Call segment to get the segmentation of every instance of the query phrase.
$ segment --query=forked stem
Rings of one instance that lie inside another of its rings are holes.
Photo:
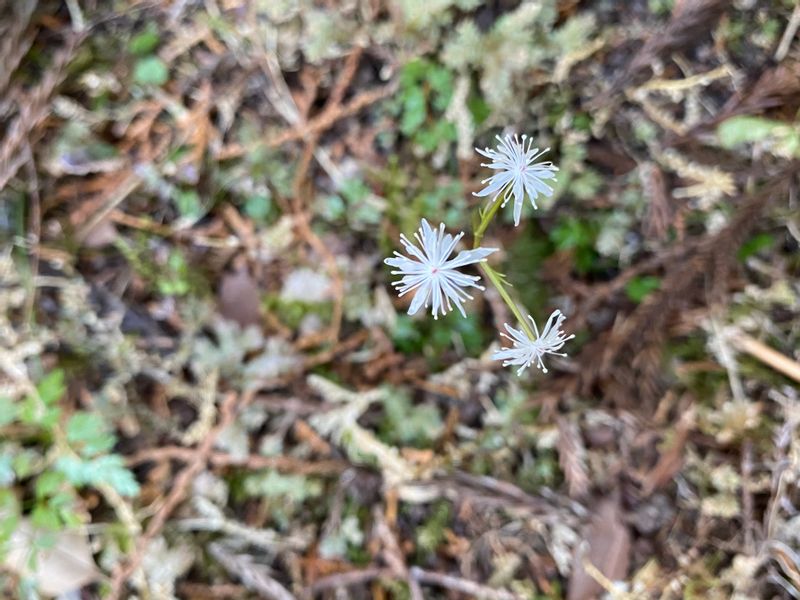
[[[536,337],[530,326],[527,318],[525,318],[516,303],[511,297],[506,288],[506,284],[499,273],[489,266],[487,261],[480,262],[480,267],[487,281],[491,283],[498,292],[505,303],[514,315],[522,328],[531,340],[535,340]],[[481,215],[481,219],[473,234],[473,249],[478,248],[489,225],[496,215],[502,203],[502,199],[499,194],[486,211]]]
[[[498,211],[502,204],[502,199],[499,195],[494,200],[486,212],[482,213],[480,222],[473,235],[474,237],[473,248],[478,248],[482,240],[486,230]]]

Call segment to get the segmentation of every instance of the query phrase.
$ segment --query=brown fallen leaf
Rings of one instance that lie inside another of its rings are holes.
[[[261,324],[261,318],[260,290],[244,265],[234,271],[223,275],[219,288],[218,296],[220,314],[224,317],[234,321],[243,327]]]
[[[579,427],[573,422],[563,418],[558,418],[558,430],[559,434],[557,446],[559,457],[559,463],[568,484],[569,497],[578,498],[588,493],[590,483],[586,465],[586,452]]]
[[[670,482],[683,465],[684,450],[689,434],[695,426],[695,411],[691,409],[684,412],[676,428],[675,438],[669,448],[662,453],[654,467],[650,469],[642,481],[642,494],[646,497]]]
[[[611,581],[621,580],[626,577],[630,561],[631,541],[628,529],[623,520],[618,500],[607,498],[597,504],[585,536],[586,542],[576,549],[574,566],[568,585],[567,600],[589,600],[598,597],[605,589],[591,576],[584,569],[585,562],[592,565]]]
[[[104,219],[94,227],[87,231],[83,240],[83,245],[88,248],[101,248],[113,244],[116,240],[119,234],[113,222],[108,219]]]
[[[30,556],[38,534],[28,519],[22,519],[8,542],[9,549],[2,562],[3,566],[21,576],[32,578],[40,592],[48,596],[61,596],[79,589],[97,579],[98,572],[86,534],[78,531],[60,531],[55,533],[55,543],[47,549],[38,551],[35,569],[31,568]]]

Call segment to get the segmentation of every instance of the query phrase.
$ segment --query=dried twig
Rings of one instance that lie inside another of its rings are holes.
[[[377,579],[396,579],[397,575],[392,569],[384,568],[367,568],[367,569],[351,571],[339,573],[322,578],[318,580],[307,589],[303,597],[309,599],[326,590],[350,587],[364,584]]]
[[[193,452],[194,456],[185,469],[178,474],[170,491],[159,510],[151,520],[142,536],[138,539],[132,555],[124,566],[120,565],[114,572],[111,582],[111,588],[107,598],[114,600],[120,598],[126,582],[139,567],[149,544],[161,531],[172,513],[185,498],[194,479],[205,467],[217,438],[222,431],[234,421],[239,396],[235,393],[229,392],[220,406],[220,420],[218,424]],[[251,396],[242,398],[242,405],[246,403]]]
[[[265,567],[254,564],[252,558],[246,555],[236,555],[228,551],[219,543],[211,543],[209,547],[209,552],[225,569],[239,578],[245,586],[261,594],[269,600],[295,600],[295,596],[288,591],[285,587],[266,573]]]
[[[79,35],[75,35],[68,38],[65,46],[56,52],[51,66],[42,78],[39,84],[19,102],[19,113],[6,132],[0,150],[0,189],[4,188],[8,182],[27,159],[26,153],[20,151],[24,142],[34,130],[42,123],[49,113],[50,108],[48,102],[51,96],[66,75],[66,67],[72,59],[79,43],[83,38]]]
[[[779,372],[800,383],[800,363],[789,358],[756,339],[744,333],[739,333],[732,337],[731,341],[737,349],[750,355]]]
[[[573,422],[564,418],[558,418],[558,425],[559,436],[558,443],[559,463],[568,484],[570,497],[577,498],[585,495],[588,491],[590,484],[586,463],[586,452],[579,427]]]
[[[487,600],[521,600],[522,597],[505,590],[492,588],[464,578],[427,571],[415,566],[410,569],[410,576],[422,584],[435,586]]]
[[[271,456],[251,455],[243,459],[221,452],[211,452],[208,456],[208,460],[213,467],[220,468],[238,467],[252,470],[269,469],[306,475],[337,475],[352,466],[345,461],[332,459],[317,461],[307,461],[288,456]],[[127,464],[133,466],[148,462],[158,462],[168,460],[176,460],[189,463],[196,455],[196,450],[179,446],[161,446],[163,447],[144,449],[128,457]]]
[[[29,49],[34,37],[27,32],[30,19],[37,4],[37,0],[20,0],[10,4],[14,13],[0,39],[0,93],[5,90],[12,75]]]

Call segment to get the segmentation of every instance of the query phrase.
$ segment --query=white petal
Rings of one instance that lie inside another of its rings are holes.
[[[444,263],[442,266],[447,269],[451,269],[479,262],[485,259],[489,255],[498,250],[496,248],[479,248],[475,249],[461,251],[455,258]]]
[[[427,285],[417,290],[417,291],[408,310],[408,315],[413,315],[417,313],[422,306],[427,304],[427,299],[430,293],[430,287],[431,286]]]

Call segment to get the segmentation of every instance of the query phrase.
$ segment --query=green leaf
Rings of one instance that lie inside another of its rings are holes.
[[[417,58],[408,62],[401,70],[400,75],[400,85],[407,88],[417,85],[419,81],[423,79],[430,63],[425,60]]]
[[[130,41],[128,45],[128,50],[133,54],[141,56],[149,54],[156,48],[160,40],[157,26],[151,22],[144,31],[134,36]]]
[[[392,331],[392,339],[394,344],[401,353],[408,354],[414,354],[421,351],[423,346],[423,335],[412,318],[406,314],[399,314],[395,326]]]
[[[759,141],[767,138],[777,129],[783,127],[782,123],[764,118],[751,116],[738,116],[726,120],[717,127],[717,132],[721,145],[726,148],[732,148],[747,143]]]
[[[761,233],[752,237],[743,243],[737,254],[738,260],[743,261],[761,251],[769,248],[773,246],[775,242],[775,236],[767,233]]]
[[[61,409],[55,406],[51,407],[43,406],[41,402],[36,398],[32,397],[27,397],[23,402],[19,408],[18,416],[20,421],[25,424],[31,425],[35,425],[49,431],[56,425],[60,417]]]
[[[96,459],[94,467],[98,471],[97,478],[93,483],[96,485],[104,481],[110,485],[119,493],[124,496],[134,497],[138,495],[140,491],[139,485],[131,471],[125,467],[124,459],[118,455],[110,455],[100,459]]]
[[[8,489],[0,489],[0,556],[1,558],[6,550],[5,546],[10,537],[17,528],[20,517],[20,507],[17,499],[14,493]]]
[[[62,525],[62,521],[59,515],[59,511],[54,507],[47,504],[37,504],[33,509],[31,515],[31,520],[34,526],[50,530],[56,530],[60,529]]]
[[[34,473],[37,469],[37,463],[41,463],[41,457],[38,452],[32,449],[24,448],[26,449],[19,449],[13,454],[12,465],[17,479],[25,479]]]
[[[403,99],[403,112],[400,124],[400,130],[404,135],[409,135],[415,132],[425,121],[427,114],[426,100],[423,90],[419,87],[414,87],[407,91]]]
[[[0,396],[0,428],[16,420],[19,412],[19,406],[11,400],[13,399],[6,396]]]
[[[195,190],[179,190],[175,198],[175,205],[182,217],[193,219],[199,219],[203,214],[203,210],[200,201],[199,196]]]
[[[625,287],[626,294],[633,302],[640,303],[648,295],[652,292],[660,288],[661,284],[661,279],[654,276],[642,276],[640,277],[635,277],[628,282]]]
[[[111,433],[103,420],[98,414],[81,411],[72,415],[66,424],[66,432],[67,440],[70,444],[75,446],[77,451],[84,457],[91,457],[111,450],[116,442],[115,436]]]
[[[190,291],[191,287],[189,279],[189,267],[185,259],[178,249],[174,249],[168,257],[165,272],[157,279],[157,286],[160,293],[166,296],[181,296],[186,294]]]
[[[125,466],[123,458],[115,454],[97,457],[90,460],[81,460],[75,457],[62,457],[56,461],[55,468],[64,474],[68,481],[77,487],[90,486],[96,486],[104,483],[112,486],[116,491],[125,496],[136,496],[139,492],[139,486],[134,476]]]
[[[9,453],[0,454],[0,488],[10,486],[14,481],[16,477],[13,467],[13,458]],[[6,452],[7,448],[2,450]]]
[[[565,250],[573,248],[588,248],[593,246],[594,240],[594,232],[592,226],[586,222],[574,217],[568,217],[561,220],[555,228],[550,233],[550,238],[559,250]]]
[[[66,389],[64,385],[64,372],[60,369],[55,369],[44,377],[37,385],[37,390],[40,398],[45,405],[52,405],[62,397]]]
[[[467,102],[467,106],[476,125],[480,125],[491,115],[491,109],[487,102],[479,95],[472,95]]]
[[[445,541],[445,531],[450,523],[451,515],[450,505],[447,502],[441,501],[434,506],[430,516],[416,531],[416,539],[419,550],[425,554],[429,554],[435,551],[438,546]]]
[[[250,197],[245,200],[244,209],[245,214],[255,221],[262,223],[266,221],[272,210],[272,201],[269,194],[257,194]]]
[[[153,85],[160,86],[167,82],[169,78],[169,71],[167,66],[161,59],[156,56],[151,56],[141,59],[136,62],[133,73],[133,79],[136,83],[144,85]]]
[[[62,487],[66,483],[66,479],[63,473],[52,470],[46,471],[36,478],[35,489],[35,494],[38,499],[41,499],[56,494]]]
[[[384,404],[386,414],[381,426],[381,437],[387,441],[402,444],[413,444],[418,446],[429,444],[441,432],[442,422],[438,411],[435,406],[428,404],[413,405],[407,395],[400,390],[396,390],[394,394],[387,394]]]
[[[263,496],[267,498],[274,498],[283,499],[293,503],[301,503],[307,499],[319,496],[323,490],[322,485],[318,480],[301,475],[286,475],[273,470],[268,470],[261,474],[255,474],[247,477],[244,482],[244,490],[246,494],[253,496]]]

